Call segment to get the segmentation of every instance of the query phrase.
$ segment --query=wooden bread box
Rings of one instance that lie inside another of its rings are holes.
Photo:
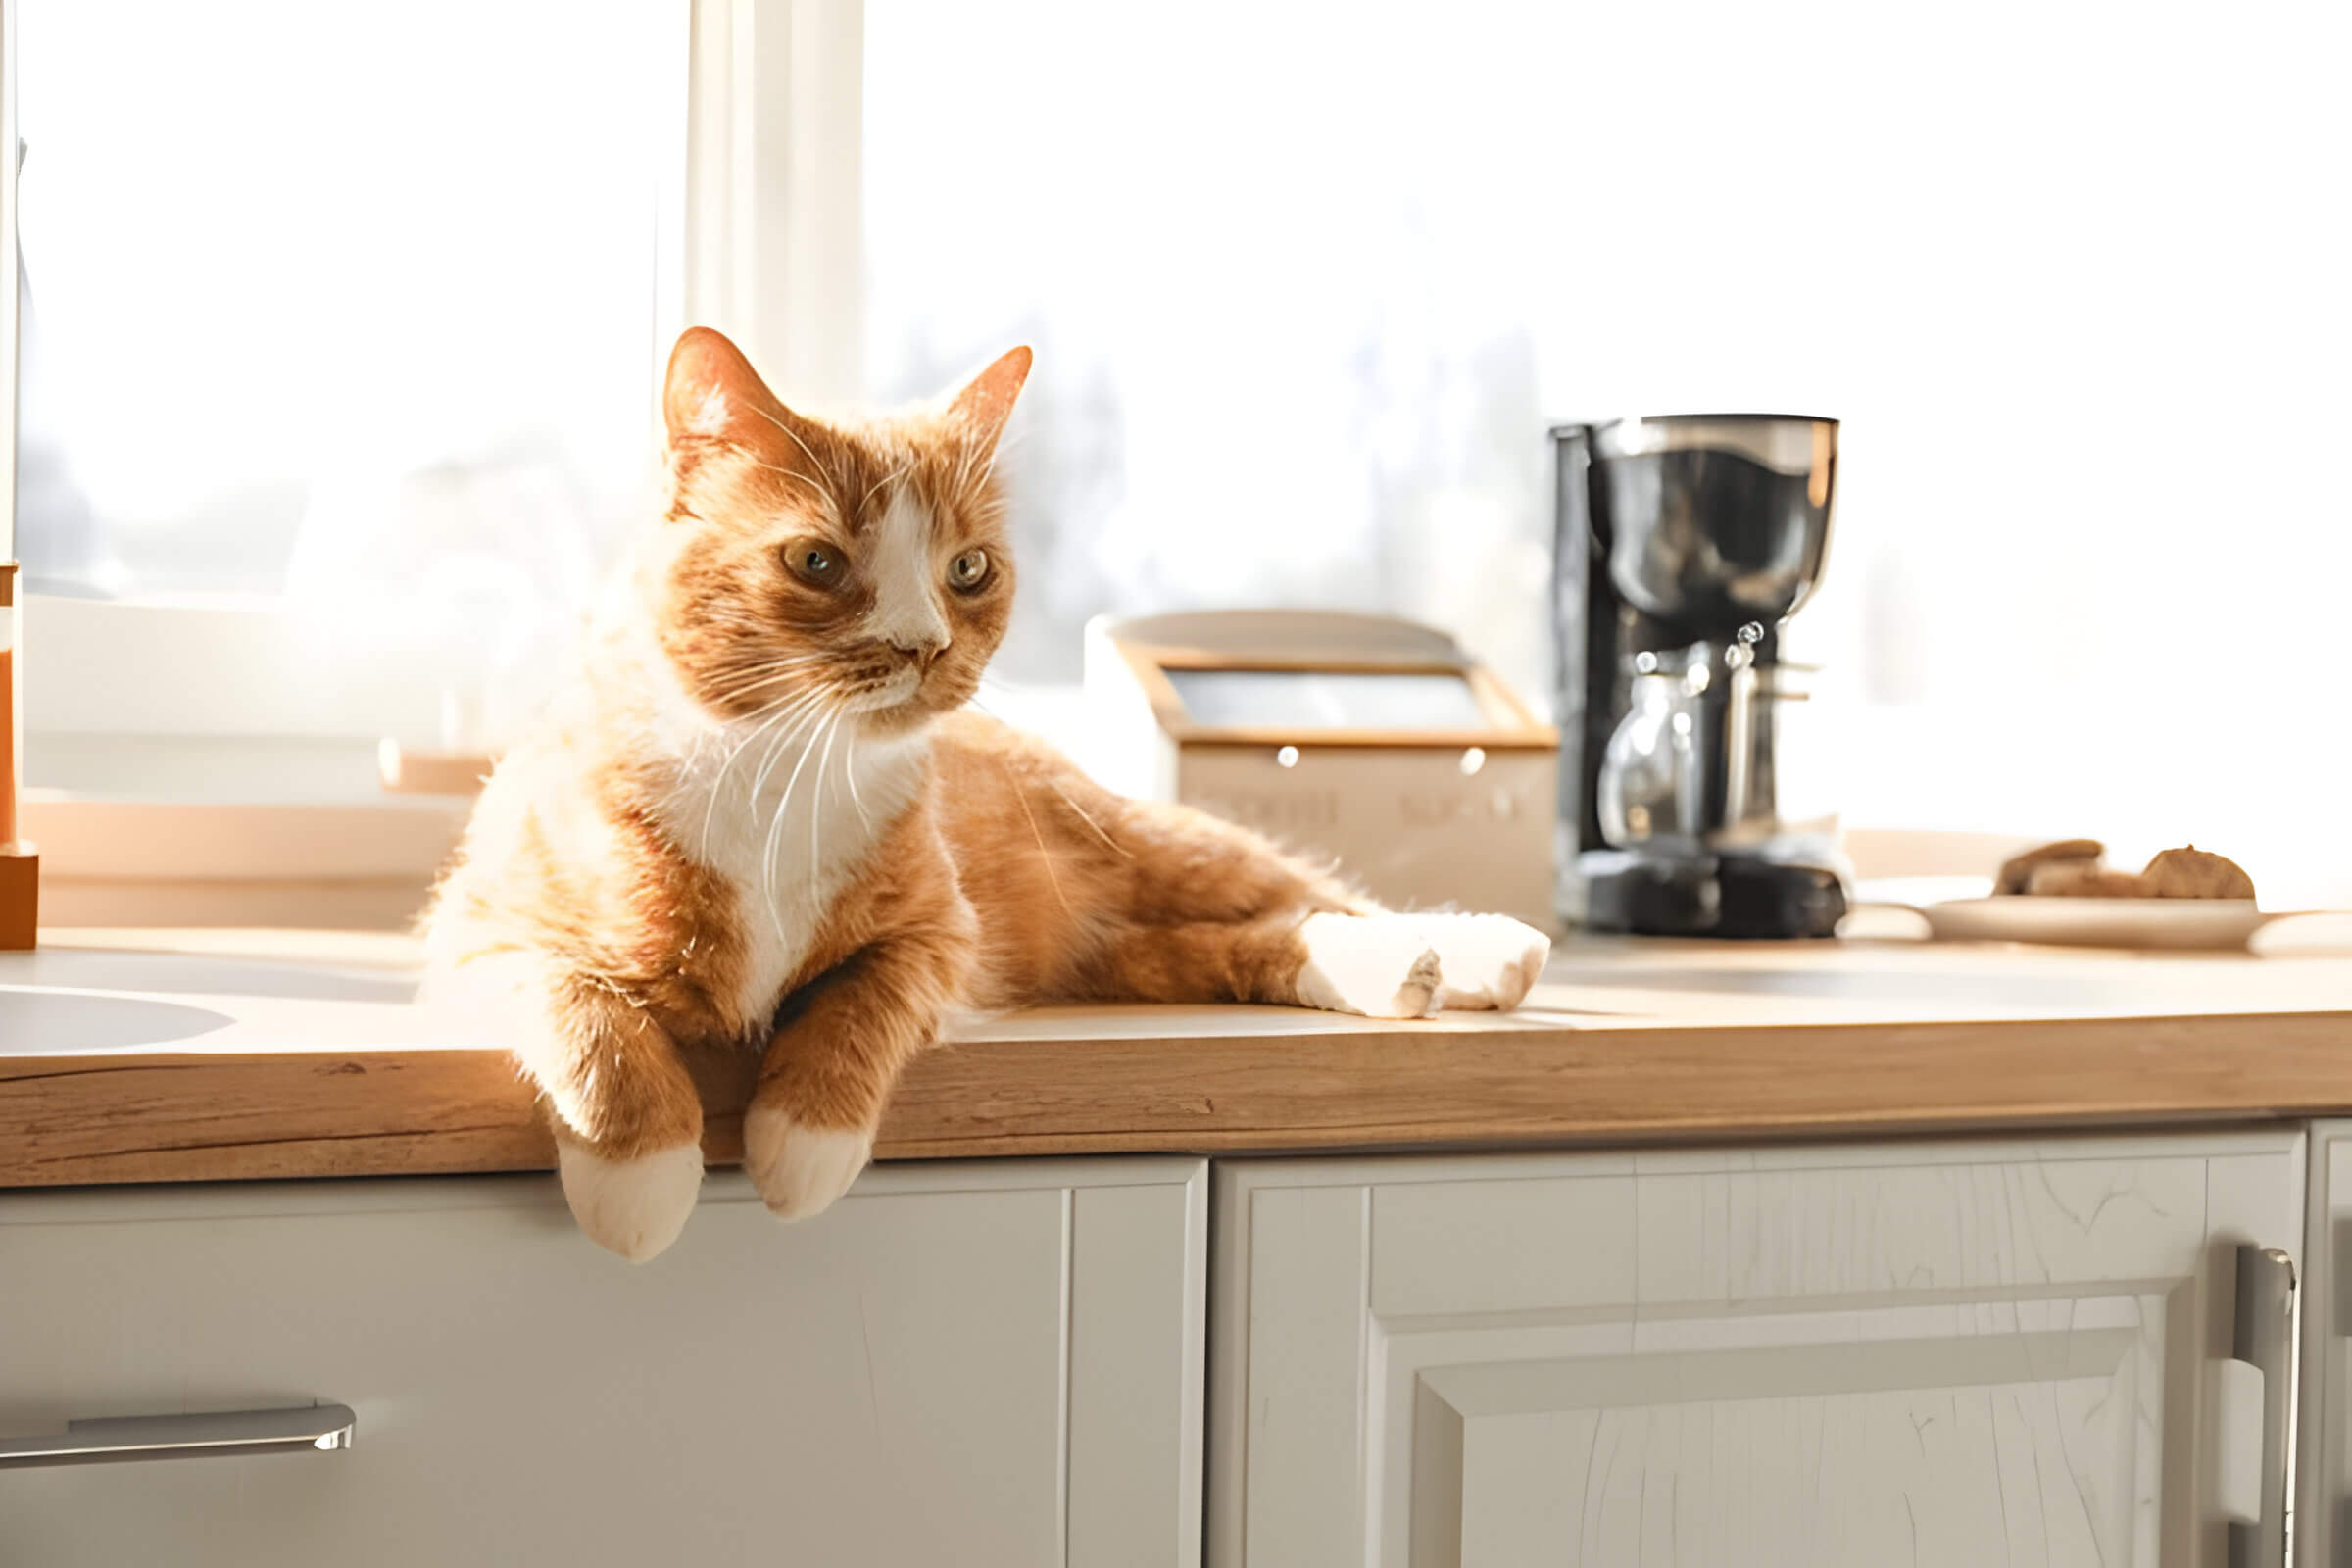
[[[1086,637],[1085,678],[1093,726],[1078,758],[1103,784],[1136,798],[1179,801],[1257,830],[1303,854],[1336,858],[1342,873],[1392,906],[1499,911],[1552,930],[1557,737],[1507,685],[1441,631],[1403,620],[1340,612],[1237,610],[1184,612],[1091,622]]]

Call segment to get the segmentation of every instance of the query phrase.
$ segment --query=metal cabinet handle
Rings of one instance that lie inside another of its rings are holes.
[[[92,1463],[349,1448],[357,1422],[353,1410],[339,1403],[287,1409],[80,1420],[70,1422],[64,1434],[0,1441],[0,1469]]]
[[[2254,1522],[2229,1525],[2229,1559],[2233,1568],[2283,1568],[2288,1561],[2289,1522],[2288,1468],[2294,1408],[2296,1274],[2292,1258],[2283,1250],[2243,1245],[2237,1249],[2232,1357],[2259,1370],[2263,1381],[2259,1518]]]

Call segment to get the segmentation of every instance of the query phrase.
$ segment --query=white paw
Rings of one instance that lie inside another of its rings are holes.
[[[771,1211],[787,1221],[811,1216],[824,1210],[848,1191],[870,1157],[874,1135],[871,1129],[824,1129],[798,1124],[781,1109],[756,1103],[747,1111],[744,1128],[746,1170]]]
[[[558,1137],[559,1168],[564,1195],[579,1225],[595,1242],[631,1262],[643,1262],[663,1250],[680,1235],[696,1202],[704,1167],[700,1145],[686,1144],[631,1159],[606,1159],[571,1138]]]
[[[1308,916],[1299,928],[1306,954],[1295,985],[1301,1003],[1321,1009],[1379,1017],[1407,1018],[1429,1015],[1441,978],[1440,956],[1416,923],[1396,915],[1359,916],[1320,913]]]
[[[1494,914],[1434,914],[1415,917],[1439,956],[1443,976],[1436,1003],[1442,1009],[1507,1010],[1518,1005],[1536,982],[1550,952],[1550,940],[1544,934],[1508,916]]]

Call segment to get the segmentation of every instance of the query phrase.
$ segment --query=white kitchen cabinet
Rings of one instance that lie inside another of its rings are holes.
[[[2305,1272],[2301,1318],[2301,1358],[2296,1526],[2297,1562],[2318,1565],[2352,1560],[2352,1121],[2333,1120],[2312,1123]]]
[[[1709,1564],[2221,1564],[2227,1504],[2256,1492],[2265,1420],[2284,1431],[2283,1368],[2252,1382],[2216,1364],[2230,1354],[2238,1243],[2302,1249],[2302,1136],[2291,1131],[1998,1143],[1920,1143],[1723,1152],[1245,1161],[1218,1165],[1214,1208],[1209,1562],[1216,1568]]]
[[[60,1430],[68,1420],[344,1402],[358,1413],[350,1449],[0,1471],[0,1563],[45,1565],[516,1564],[792,1563],[856,1566],[1198,1563],[1205,1176],[1200,1161],[1152,1158],[877,1167],[827,1215],[788,1228],[770,1218],[739,1175],[716,1175],[681,1243],[652,1264],[631,1269],[577,1235],[549,1177],[453,1178],[0,1194],[0,1437]]]

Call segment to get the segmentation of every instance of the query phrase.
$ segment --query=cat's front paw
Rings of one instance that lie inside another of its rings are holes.
[[[1298,928],[1305,955],[1294,985],[1299,1002],[1311,1007],[1375,1017],[1407,1018],[1426,1016],[1433,1010],[1442,976],[1440,956],[1417,924],[1396,915],[1311,914]]]
[[[817,1127],[798,1122],[781,1105],[756,1102],[747,1111],[744,1124],[745,1169],[770,1210],[782,1219],[794,1220],[818,1214],[846,1193],[870,1159],[875,1130]]]
[[[579,1226],[598,1244],[633,1263],[646,1261],[670,1246],[682,1231],[695,1205],[704,1169],[702,1150],[696,1142],[627,1159],[607,1158],[573,1137],[558,1136],[559,1170],[564,1195]]]
[[[1543,933],[1515,919],[1499,914],[1433,914],[1416,917],[1439,956],[1444,979],[1436,998],[1439,1008],[1466,1010],[1508,1010],[1518,1005],[1535,984],[1550,952],[1550,939]]]

